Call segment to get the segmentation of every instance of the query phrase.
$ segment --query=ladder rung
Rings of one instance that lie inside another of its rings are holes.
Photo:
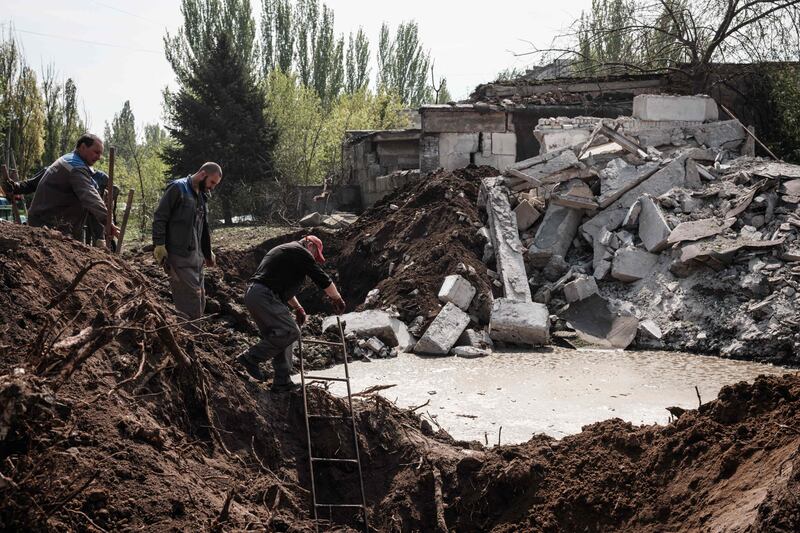
[[[332,346],[336,346],[337,347],[342,348],[342,344],[341,343],[326,341],[315,339],[302,339],[302,343],[316,344]]]
[[[329,507],[352,508],[360,508],[364,509],[362,504],[340,504],[320,503],[315,503],[315,506],[322,507]]]
[[[358,460],[354,459],[331,458],[317,457],[312,457],[311,459],[312,461],[327,462],[331,462],[352,463],[358,463]]]
[[[352,416],[348,415],[324,415],[312,414],[307,416],[309,417],[307,418],[322,419],[337,419],[335,420],[344,419],[352,419]]]
[[[345,382],[350,381],[346,378],[334,377],[319,376],[305,375],[304,378],[306,380],[317,380],[334,381]]]

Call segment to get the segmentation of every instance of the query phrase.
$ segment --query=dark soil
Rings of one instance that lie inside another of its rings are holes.
[[[255,337],[241,302],[244,280],[267,244],[251,251],[221,253],[224,276],[218,268],[207,271],[212,315],[197,324],[180,324],[169,302],[163,273],[142,256],[131,263],[50,232],[2,223],[0,233],[0,531],[235,530],[312,531],[306,439],[301,393],[272,394],[267,387],[244,378],[230,362]],[[457,442],[418,417],[375,395],[356,400],[356,416],[371,525],[375,531],[714,531],[800,531],[800,376],[788,375],[723,388],[718,398],[664,426],[637,427],[616,419],[587,426],[582,433],[559,440],[537,435],[525,444],[484,449],[479,443]],[[437,285],[450,268],[432,264],[435,253],[455,263],[474,253],[469,224],[413,200],[403,207],[401,193],[378,206],[387,217],[360,222],[341,237],[326,239],[326,253],[338,259],[339,281],[353,306],[371,286],[378,286],[387,305],[413,306],[396,277],[391,282],[360,280],[370,272],[357,261],[380,266],[407,253],[419,267],[419,313],[434,311]],[[348,457],[351,434],[343,420],[316,421],[314,454]],[[352,469],[337,467],[318,474],[318,497],[357,502],[359,487]],[[478,177],[457,180],[441,174],[438,181],[412,185],[437,197],[459,183],[450,202],[461,212],[459,192],[474,195]],[[308,397],[311,413],[344,414],[344,402],[313,386]],[[338,531],[360,527],[358,518],[345,513],[332,515]],[[368,228],[393,222],[405,241]],[[355,242],[359,235],[378,243],[365,259]],[[427,238],[409,221],[430,215]],[[328,305],[316,295],[303,301],[308,307]],[[78,272],[91,266],[86,275],[72,286]]]

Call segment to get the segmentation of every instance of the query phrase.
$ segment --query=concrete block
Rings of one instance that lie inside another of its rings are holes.
[[[608,301],[596,293],[587,298],[570,304],[566,310],[560,316],[567,321],[568,325],[573,328],[581,339],[591,344],[607,348],[625,349],[635,338],[639,323],[637,318],[629,313],[621,312],[614,312],[611,308]]]
[[[484,348],[493,349],[494,345],[488,333],[482,330],[466,329],[459,338],[457,342],[457,346],[469,346],[477,348]]]
[[[568,303],[579,301],[585,299],[598,292],[598,287],[596,283],[595,278],[587,276],[580,276],[580,277],[566,284],[563,289],[564,295]]]
[[[655,339],[660,340],[663,336],[662,332],[660,328],[654,320],[648,319],[640,322],[639,327],[639,331],[646,337]]]
[[[494,341],[501,341],[515,344],[530,345],[543,345],[549,342],[550,319],[548,310],[545,305],[528,301],[522,302],[509,300],[504,298],[494,300],[490,319],[489,334]]]
[[[484,189],[487,214],[488,214],[491,243],[495,254],[498,272],[502,281],[505,298],[517,301],[531,301],[531,296],[524,261],[522,256],[524,249],[520,241],[516,220],[511,210],[508,198],[502,187],[489,187]],[[485,178],[484,185],[489,185]]]
[[[381,352],[386,346],[381,340],[376,337],[372,337],[367,340],[365,345],[368,349],[377,354]]]
[[[541,214],[528,200],[522,200],[514,210],[516,216],[518,229],[521,233],[527,230],[537,222],[541,215]]]
[[[391,347],[397,347],[404,351],[408,351],[412,349],[416,341],[411,335],[403,322],[383,311],[375,310],[370,310],[359,312],[347,313],[339,317],[344,325],[345,334],[352,333],[359,337],[376,337]],[[323,332],[336,328],[336,316],[324,318],[322,326]]]
[[[447,303],[442,309],[414,347],[414,352],[419,354],[440,355],[447,355],[471,320],[468,315],[452,303]]]
[[[693,136],[698,143],[714,150],[719,150],[725,148],[735,149],[744,141],[747,136],[745,130],[738,121],[734,120],[707,123],[699,126],[691,127],[686,129],[687,133]]]
[[[580,226],[580,233],[587,242],[592,243],[603,229],[610,231],[614,231],[622,224],[627,212],[627,209],[606,209],[596,215]]]
[[[630,247],[618,249],[615,253],[613,258],[611,275],[615,279],[626,282],[633,282],[648,276],[658,262],[658,256],[642,250]]]
[[[471,163],[470,154],[478,151],[478,133],[441,133],[439,136],[439,155],[440,165],[446,169],[451,170],[465,167]]]
[[[519,171],[534,180],[543,181],[548,177],[557,174],[573,167],[577,167],[579,163],[577,157],[573,151],[569,149],[566,149],[552,152],[512,164],[509,168]]]
[[[498,155],[507,155],[516,156],[516,135],[513,131],[509,133],[491,133],[490,137],[491,139],[491,153]]]
[[[671,229],[659,205],[649,196],[643,196],[638,201],[641,207],[641,211],[638,222],[639,236],[648,252],[659,252],[667,248]]]
[[[678,96],[654,94],[636,95],[633,100],[633,118],[649,121],[705,121],[718,120],[718,110],[715,101],[707,96]]]
[[[565,257],[576,235],[583,213],[583,211],[550,203],[542,221],[538,228],[533,243],[528,250],[529,258],[534,266],[543,267],[549,260],[553,256]]]
[[[466,312],[476,292],[476,290],[469,281],[457,274],[446,276],[438,294],[438,299],[443,303],[452,303]]]
[[[304,217],[299,221],[299,225],[303,227],[313,227],[321,225],[323,219],[323,215],[318,212],[314,212],[309,214]]]
[[[650,162],[639,166],[629,165],[623,158],[617,158],[608,163],[606,167],[598,173],[601,181],[601,190],[598,199],[598,204],[603,208],[608,207],[630,190],[637,186],[657,172],[659,167],[659,162]]]
[[[617,200],[613,203],[614,207],[627,208],[637,201],[642,195],[649,195],[655,197],[661,196],[673,188],[685,186],[685,167],[687,156],[683,155],[673,160],[666,166],[662,168],[631,189]]]

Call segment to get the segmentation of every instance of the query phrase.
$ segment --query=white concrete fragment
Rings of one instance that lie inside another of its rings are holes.
[[[514,210],[516,216],[518,228],[520,232],[524,232],[536,223],[536,221],[540,218],[541,214],[528,200],[522,200]]]
[[[585,299],[598,292],[598,287],[596,283],[595,278],[587,276],[581,276],[576,279],[566,284],[563,289],[564,295],[568,303],[579,301]]]
[[[366,341],[365,346],[374,353],[379,354],[386,346],[381,340],[376,337],[371,337]]]
[[[633,204],[641,196],[647,194],[654,197],[660,196],[673,188],[685,186],[685,166],[688,155],[684,154],[671,161],[668,165],[662,168],[631,189],[617,200],[612,202],[615,207],[626,208]]]
[[[490,337],[486,331],[482,330],[466,329],[459,338],[457,342],[457,346],[469,346],[477,348],[484,348],[493,349],[493,343]]]
[[[516,344],[531,345],[543,345],[549,343],[550,315],[545,305],[529,301],[523,302],[509,300],[501,297],[493,302],[489,328],[490,337],[495,341],[502,341]]]
[[[660,340],[663,335],[661,330],[657,323],[651,319],[640,322],[639,326],[639,330],[646,335],[655,339]]]
[[[375,336],[391,347],[397,347],[404,351],[408,351],[412,349],[416,341],[403,322],[383,311],[375,310],[370,310],[359,312],[347,313],[339,317],[344,325],[345,334],[353,333],[360,337],[368,337]],[[336,316],[330,316],[323,320],[322,328],[324,332],[336,327]]]
[[[633,117],[639,119],[647,121],[713,121],[718,120],[718,109],[715,101],[710,97],[701,95],[695,96],[680,96],[653,94],[644,94],[633,97]]]
[[[613,231],[617,229],[623,221],[627,213],[627,209],[605,209],[580,226],[580,231],[585,240],[590,243],[594,242],[603,229]]]
[[[598,173],[601,180],[601,193],[597,200],[599,205],[604,208],[613,204],[626,193],[652,176],[659,170],[659,162],[650,162],[637,166],[631,165],[621,158],[617,158],[608,163],[604,169]],[[627,208],[630,204],[622,206]]]
[[[502,281],[505,297],[517,301],[531,301],[531,295],[524,262],[522,254],[524,249],[519,238],[519,234],[515,217],[511,210],[508,198],[502,187],[492,187],[486,190],[486,208],[488,216],[491,241],[495,255],[498,272]]]
[[[618,249],[614,255],[611,274],[613,278],[621,281],[628,282],[636,281],[645,277],[653,270],[658,261],[658,256],[642,250],[630,247]]]
[[[438,298],[442,303],[446,303],[450,302],[466,312],[476,292],[476,290],[469,281],[457,274],[446,276],[438,294]]]
[[[671,231],[670,227],[659,205],[649,196],[643,196],[638,201],[641,206],[641,211],[638,223],[639,236],[648,252],[659,252],[665,249],[668,245],[668,241]]]
[[[452,303],[447,303],[442,309],[419,340],[414,347],[414,352],[419,354],[438,355],[447,355],[469,323],[470,319],[468,315]]]
[[[299,221],[299,225],[305,227],[313,227],[321,225],[323,221],[323,215],[318,212],[314,212],[309,214],[304,217]]]
[[[473,358],[485,357],[491,355],[492,351],[487,349],[480,348],[476,348],[471,346],[459,346],[455,347],[451,350],[451,354],[459,357],[472,359]]]

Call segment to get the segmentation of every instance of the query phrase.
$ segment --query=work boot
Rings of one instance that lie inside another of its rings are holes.
[[[266,376],[263,372],[258,364],[253,362],[248,358],[246,354],[241,354],[236,358],[236,362],[243,366],[247,372],[254,380],[262,382],[266,381]]]
[[[283,379],[279,378],[274,379],[272,384],[270,387],[270,391],[278,393],[287,392],[291,392],[296,390],[300,388],[300,385],[293,382],[288,377]]]

